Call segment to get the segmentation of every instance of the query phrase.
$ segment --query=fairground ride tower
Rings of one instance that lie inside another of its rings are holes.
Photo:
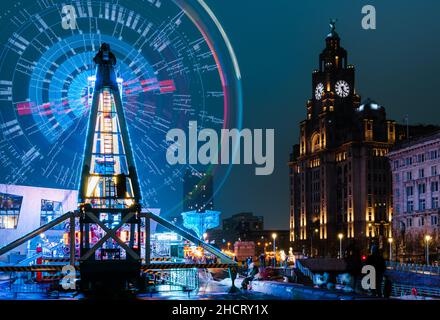
[[[79,194],[80,226],[80,259],[81,289],[86,290],[113,289],[118,288],[125,291],[131,283],[136,286],[140,278],[141,227],[140,206],[141,195],[132,151],[115,70],[116,59],[108,44],[104,43],[94,59],[97,69],[87,133]]]

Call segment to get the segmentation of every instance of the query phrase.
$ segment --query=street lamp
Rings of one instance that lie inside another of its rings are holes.
[[[313,237],[315,232],[316,233],[320,232],[319,231],[318,229],[314,229],[314,232],[313,234],[312,232],[310,239],[311,237],[311,248],[310,257],[313,257]]]
[[[426,262],[428,266],[430,264],[429,259],[429,242],[431,241],[432,237],[430,235],[426,235],[425,237],[426,247]]]
[[[274,256],[273,265],[275,269],[276,266],[276,241],[277,235],[278,234],[274,233],[272,235],[273,240]]]
[[[389,247],[389,260],[391,263],[392,259],[392,247],[393,239],[391,236],[389,239],[388,237]]]
[[[339,256],[340,259],[342,259],[342,243],[343,235],[344,234],[340,233],[339,232],[338,237],[340,241]]]

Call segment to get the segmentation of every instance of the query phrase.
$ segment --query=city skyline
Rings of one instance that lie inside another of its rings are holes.
[[[436,21],[440,4],[430,1],[421,5],[405,1],[398,2],[399,15],[395,15],[396,6],[390,3],[372,1],[378,12],[377,29],[368,31],[361,28],[363,1],[344,1],[337,3],[287,3],[275,2],[268,12],[264,3],[225,1],[219,2],[207,1],[225,28],[237,55],[243,76],[245,114],[243,127],[250,128],[268,127],[275,128],[275,169],[273,175],[266,177],[254,177],[251,168],[235,165],[227,182],[215,199],[225,218],[240,211],[250,211],[268,218],[267,228],[285,228],[289,222],[288,157],[292,146],[298,139],[298,124],[306,115],[304,103],[312,94],[312,88],[309,80],[311,72],[318,67],[317,55],[323,48],[330,18],[337,18],[337,28],[342,40],[341,45],[350,52],[350,62],[357,67],[357,90],[363,101],[370,98],[386,108],[388,117],[399,123],[404,123],[404,117],[408,114],[410,124],[439,124],[440,111],[431,104],[435,99],[436,85],[435,76],[440,70],[438,59],[440,52],[439,40],[427,36],[440,32],[440,26]],[[240,181],[249,181],[249,193],[237,195]],[[243,26],[241,18],[244,14],[252,18]],[[232,12],[228,11],[229,5],[237,8]],[[422,111],[414,105],[427,106]],[[258,25],[260,21],[267,21],[263,26]],[[267,185],[272,186],[269,194]],[[270,84],[271,90],[264,89]],[[399,21],[409,21],[405,25]],[[256,62],[261,67],[255,68]]]

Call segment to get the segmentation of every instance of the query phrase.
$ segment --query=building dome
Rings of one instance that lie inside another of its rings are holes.
[[[369,98],[357,108],[358,113],[359,112],[371,111],[378,110],[382,110],[385,108],[374,101]]]

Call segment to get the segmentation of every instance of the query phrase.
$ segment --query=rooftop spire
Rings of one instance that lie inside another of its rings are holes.
[[[330,32],[327,36],[327,38],[338,38],[339,40],[339,37],[336,31],[335,32],[337,19],[331,18],[330,21],[329,25],[330,27]]]
[[[335,19],[331,18],[330,21],[330,27],[332,32],[333,32],[335,31],[337,19]]]

